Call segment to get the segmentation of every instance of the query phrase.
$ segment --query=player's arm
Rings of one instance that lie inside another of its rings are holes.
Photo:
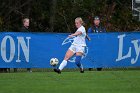
[[[82,32],[80,31],[78,31],[73,34],[69,35],[69,37],[77,36],[78,35],[82,34]]]
[[[89,42],[91,40],[89,36],[87,34],[86,37],[88,40]]]
[[[88,37],[88,33],[91,33],[91,27],[90,29],[89,27],[88,32],[86,32],[86,37],[88,40],[89,42],[91,40],[89,36]]]

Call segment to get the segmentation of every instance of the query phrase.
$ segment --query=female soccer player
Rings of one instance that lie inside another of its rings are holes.
[[[64,58],[64,59],[60,65],[58,69],[54,69],[54,71],[58,73],[59,74],[60,74],[63,68],[67,65],[67,61],[75,54],[76,54],[75,64],[79,67],[81,73],[84,73],[84,70],[82,65],[81,62],[82,54],[83,56],[86,45],[85,39],[87,35],[86,36],[86,31],[84,25],[83,27],[83,22],[82,18],[79,17],[75,19],[75,25],[77,29],[77,31],[73,34],[69,35],[69,39],[70,38],[75,36],[74,40],[72,44],[66,53],[65,57]]]

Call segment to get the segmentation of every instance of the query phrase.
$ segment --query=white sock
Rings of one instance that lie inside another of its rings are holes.
[[[63,60],[59,67],[60,71],[67,65],[67,61],[65,60]]]

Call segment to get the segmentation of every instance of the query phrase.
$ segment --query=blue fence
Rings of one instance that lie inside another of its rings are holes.
[[[1,32],[0,35],[0,68],[51,68],[50,63],[49,63],[51,58],[58,58],[60,62],[59,62],[60,64],[63,59],[65,54],[70,45],[73,40],[72,38],[67,38],[68,34],[60,33],[61,34],[55,33],[26,33],[6,32]],[[85,50],[85,54],[83,57],[82,63],[85,68],[94,68],[101,67],[105,68],[112,67],[136,67],[140,66],[140,33],[138,32],[129,32],[125,33],[102,33],[88,34],[91,39],[91,41],[87,41],[87,46]],[[72,68],[76,67],[74,63],[75,56],[73,56],[69,61],[67,68]]]

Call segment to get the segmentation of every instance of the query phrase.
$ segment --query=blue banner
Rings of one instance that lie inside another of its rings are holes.
[[[28,33],[8,32],[1,32],[0,35],[0,68],[51,68],[50,63],[50,59],[53,58],[58,58],[59,60],[59,64],[60,64],[64,57],[66,52],[70,46],[73,41],[73,38],[68,38],[66,37],[70,34],[66,33]],[[100,33],[88,34],[91,39],[91,41],[85,41],[87,42],[87,46],[85,49],[85,55],[83,56],[82,63],[85,68],[96,68],[100,67],[104,68],[121,67],[136,67],[140,66],[140,33],[138,32],[129,32],[123,33]],[[75,60],[75,56],[73,56],[69,61],[67,68],[73,68],[77,66],[74,64]]]

